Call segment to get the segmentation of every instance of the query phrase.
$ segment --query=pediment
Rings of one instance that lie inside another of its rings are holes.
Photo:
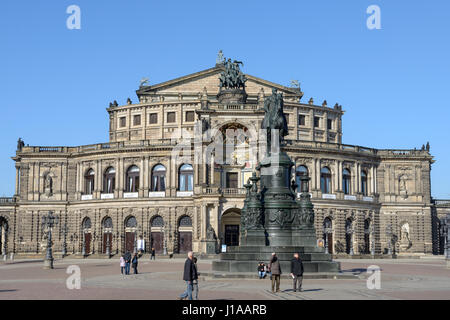
[[[220,65],[215,67],[160,83],[149,86],[142,87],[138,90],[136,92],[138,96],[144,95],[171,95],[175,96],[179,94],[188,95],[196,95],[201,94],[204,90],[206,88],[208,95],[216,95],[219,91],[219,76],[223,69]],[[288,96],[299,96],[299,98],[304,94],[298,89],[288,87],[262,79],[261,78],[246,74],[247,79],[246,86],[246,91],[249,96],[257,96],[262,88],[266,96],[271,94],[272,88],[275,88],[279,91]]]

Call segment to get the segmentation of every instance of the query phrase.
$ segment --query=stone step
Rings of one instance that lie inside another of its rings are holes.
[[[253,261],[260,261],[268,263],[272,256],[271,253],[255,253],[237,252],[235,253],[224,253],[220,254],[220,260],[235,260],[242,261],[246,260]],[[303,262],[309,261],[331,261],[332,259],[331,255],[322,253],[302,253],[298,255]],[[290,253],[278,253],[277,256],[280,261],[290,261],[293,259],[293,255],[290,251]]]

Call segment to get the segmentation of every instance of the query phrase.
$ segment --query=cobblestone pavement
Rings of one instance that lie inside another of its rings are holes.
[[[0,300],[9,299],[175,299],[186,288],[182,280],[183,259],[149,261],[140,260],[138,275],[121,276],[117,259],[108,260],[96,259],[55,260],[55,270],[44,270],[42,261],[16,261],[12,263],[0,264]],[[343,271],[358,275],[357,279],[338,279],[304,280],[303,293],[294,293],[291,289],[291,282],[283,278],[281,286],[282,292],[276,294],[270,293],[270,280],[200,280],[200,299],[238,300],[243,299],[256,300],[279,299],[283,300],[344,299],[450,299],[450,269],[446,269],[444,260],[430,259],[408,259],[384,260],[340,260]],[[66,272],[69,265],[79,265],[81,272],[81,289],[68,289],[65,282],[69,276]],[[367,289],[367,279],[370,275],[366,271],[371,264],[381,268],[381,289]],[[199,271],[211,271],[211,260],[199,261]]]

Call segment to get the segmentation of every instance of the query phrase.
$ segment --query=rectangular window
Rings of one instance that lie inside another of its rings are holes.
[[[238,173],[232,173],[230,172],[226,174],[226,187],[229,188],[238,188]]]
[[[332,119],[327,119],[327,128],[328,130],[332,130]]]
[[[305,126],[306,122],[306,116],[304,115],[299,115],[298,122],[299,122],[298,125],[303,126]]]
[[[167,123],[174,123],[176,120],[176,113],[174,112],[168,112],[167,115]]]
[[[194,111],[186,111],[186,116],[185,121],[188,122],[194,122],[194,115],[195,115]]]
[[[158,114],[156,113],[151,113],[149,116],[149,123],[152,124],[157,124],[158,120]]]
[[[318,117],[314,117],[314,126],[315,128],[319,128],[320,124],[320,118]]]
[[[133,120],[133,125],[135,126],[137,126],[141,125],[141,115],[134,115]]]
[[[126,117],[120,117],[119,122],[119,126],[121,127],[125,127],[126,125]]]

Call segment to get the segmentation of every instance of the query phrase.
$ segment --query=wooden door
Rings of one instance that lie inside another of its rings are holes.
[[[239,246],[239,225],[225,225],[225,244],[228,246]]]
[[[107,250],[107,246],[109,243],[109,248],[111,253],[112,251],[112,233],[103,233],[103,248],[102,253],[105,254],[106,254]]]
[[[164,234],[161,232],[151,232],[151,236],[150,243],[151,245],[150,250],[151,253],[151,247],[155,248],[155,252],[158,254],[162,254],[163,253],[164,243]]]
[[[89,254],[91,251],[91,233],[84,233],[85,252],[87,254]]]
[[[186,253],[192,250],[192,232],[179,232],[179,253]]]
[[[333,252],[333,236],[330,232],[328,235],[327,243],[328,247],[328,251],[331,255]]]
[[[130,252],[130,253],[134,252],[135,240],[135,233],[133,232],[126,232],[125,243],[125,250]]]

